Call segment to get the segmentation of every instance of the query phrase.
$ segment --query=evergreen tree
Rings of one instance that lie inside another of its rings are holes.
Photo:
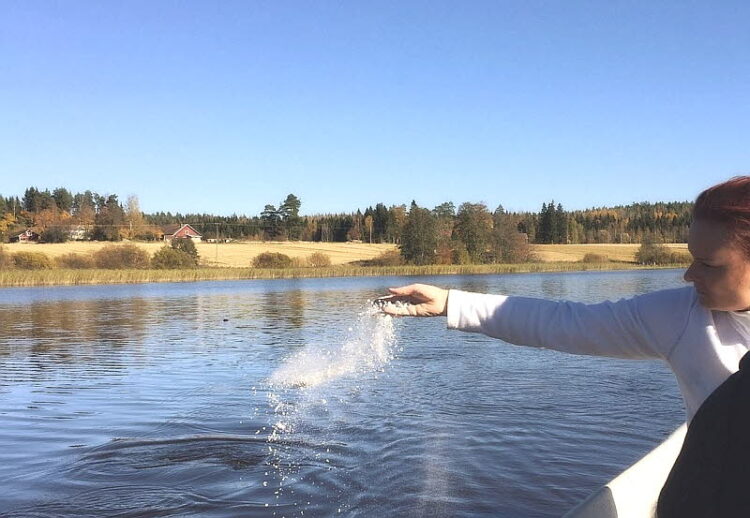
[[[282,236],[284,231],[282,219],[278,211],[274,205],[269,204],[265,205],[264,209],[260,216],[262,224],[264,239],[269,240],[277,239],[278,237]]]
[[[373,212],[373,222],[374,240],[379,243],[386,242],[387,239],[386,234],[386,230],[388,225],[389,211],[383,203],[378,203]]]
[[[400,250],[402,255],[406,261],[418,265],[433,264],[435,259],[435,253],[437,245],[437,236],[435,218],[431,212],[427,209],[418,207],[415,201],[412,201],[411,205],[403,230],[401,241]]]
[[[559,202],[553,215],[554,225],[554,230],[553,243],[566,244],[568,241],[568,233],[567,216],[561,204]]]
[[[287,235],[290,240],[299,240],[303,227],[303,220],[299,217],[299,212],[301,205],[301,201],[293,194],[289,194],[279,207],[279,212]]]
[[[24,211],[31,212],[35,212],[39,209],[40,201],[40,193],[36,187],[30,187],[25,190],[22,203],[22,207]]]
[[[52,197],[58,209],[62,211],[70,213],[73,205],[73,195],[66,189],[62,187],[57,187],[52,193]]]
[[[455,205],[450,201],[441,204],[435,207],[433,211],[434,216],[440,219],[451,219],[455,217],[456,213]]]
[[[100,241],[119,241],[122,237],[121,233],[124,223],[124,212],[119,203],[117,195],[109,195],[100,199],[101,205],[98,212],[94,218],[94,227],[92,231],[92,239]]]
[[[536,234],[536,243],[548,244],[552,242],[553,230],[553,223],[554,225],[553,217],[554,205],[553,203],[548,206],[546,203],[543,203],[542,208],[539,214],[539,222]]]

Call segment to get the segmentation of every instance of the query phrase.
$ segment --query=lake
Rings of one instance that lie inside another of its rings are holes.
[[[657,444],[686,418],[674,377],[663,363],[566,355],[551,350],[518,347],[478,335],[446,330],[445,319],[394,319],[373,313],[368,302],[390,287],[418,281],[467,290],[594,302],[683,285],[680,270],[505,275],[320,279],[0,289],[0,517],[139,517],[466,516],[549,517],[561,515]]]

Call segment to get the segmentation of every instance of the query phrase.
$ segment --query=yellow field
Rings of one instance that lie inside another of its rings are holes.
[[[293,258],[304,258],[316,252],[327,254],[331,259],[332,265],[340,265],[356,261],[371,259],[386,251],[398,249],[394,244],[290,242],[246,242],[244,243],[200,243],[196,245],[203,263],[210,266],[231,267],[249,267],[254,256],[267,251],[283,253]],[[531,249],[541,262],[572,262],[579,261],[588,253],[605,254],[611,261],[632,262],[640,244],[581,244],[557,245],[532,245]],[[9,253],[23,250],[43,252],[52,258],[68,253],[88,254],[109,243],[80,241],[57,244],[7,244],[3,245]],[[148,243],[134,243],[152,254],[165,244],[162,242]],[[676,250],[687,251],[687,244],[666,244]]]
[[[267,251],[283,253],[293,258],[306,257],[316,252],[324,253],[330,257],[333,266],[361,260],[371,259],[386,251],[395,250],[397,246],[388,244],[344,243],[288,242],[247,242],[245,243],[222,243],[218,244],[204,243],[196,244],[202,262],[211,266],[234,267],[249,267],[254,256]],[[57,244],[24,244],[16,243],[3,245],[7,252],[26,251],[42,252],[53,258],[68,253],[89,254],[110,243],[80,241]],[[137,242],[136,245],[144,249],[151,255],[160,248],[164,246],[164,242],[148,243]]]
[[[635,259],[635,255],[641,244],[576,244],[564,245],[557,244],[553,245],[531,245],[532,252],[542,261],[553,262],[580,261],[588,253],[592,253],[604,255],[613,261],[633,262]],[[682,251],[687,252],[687,244],[681,243],[667,244],[666,246],[676,251]]]

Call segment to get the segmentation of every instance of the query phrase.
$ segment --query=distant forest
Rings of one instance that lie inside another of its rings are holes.
[[[222,216],[206,214],[159,212],[148,214],[141,211],[137,197],[131,195],[123,202],[114,194],[103,195],[90,191],[73,193],[62,187],[51,190],[29,187],[22,196],[0,197],[0,241],[6,242],[28,229],[45,242],[61,242],[73,239],[108,241],[162,239],[162,225],[188,223],[209,240],[296,240],[334,242],[358,241],[376,243],[393,243],[399,245],[404,258],[415,264],[481,262],[506,262],[526,259],[529,243],[609,243],[686,242],[693,203],[689,202],[644,202],[621,206],[566,211],[560,202],[544,202],[538,212],[506,212],[501,204],[492,209],[483,203],[443,203],[433,208],[420,207],[414,201],[409,205],[388,205],[384,203],[347,213],[301,215],[301,198],[290,193],[280,204],[267,204],[259,214]]]

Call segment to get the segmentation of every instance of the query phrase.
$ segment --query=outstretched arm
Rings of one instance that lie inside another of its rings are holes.
[[[427,285],[415,284],[390,290],[393,295],[380,299],[386,302],[382,307],[385,313],[400,316],[448,316],[448,327],[465,331],[478,332],[515,344],[549,348],[571,353],[626,358],[667,358],[686,326],[688,318],[696,300],[692,289],[665,290],[619,301],[590,304],[496,295],[488,295],[443,289]]]

